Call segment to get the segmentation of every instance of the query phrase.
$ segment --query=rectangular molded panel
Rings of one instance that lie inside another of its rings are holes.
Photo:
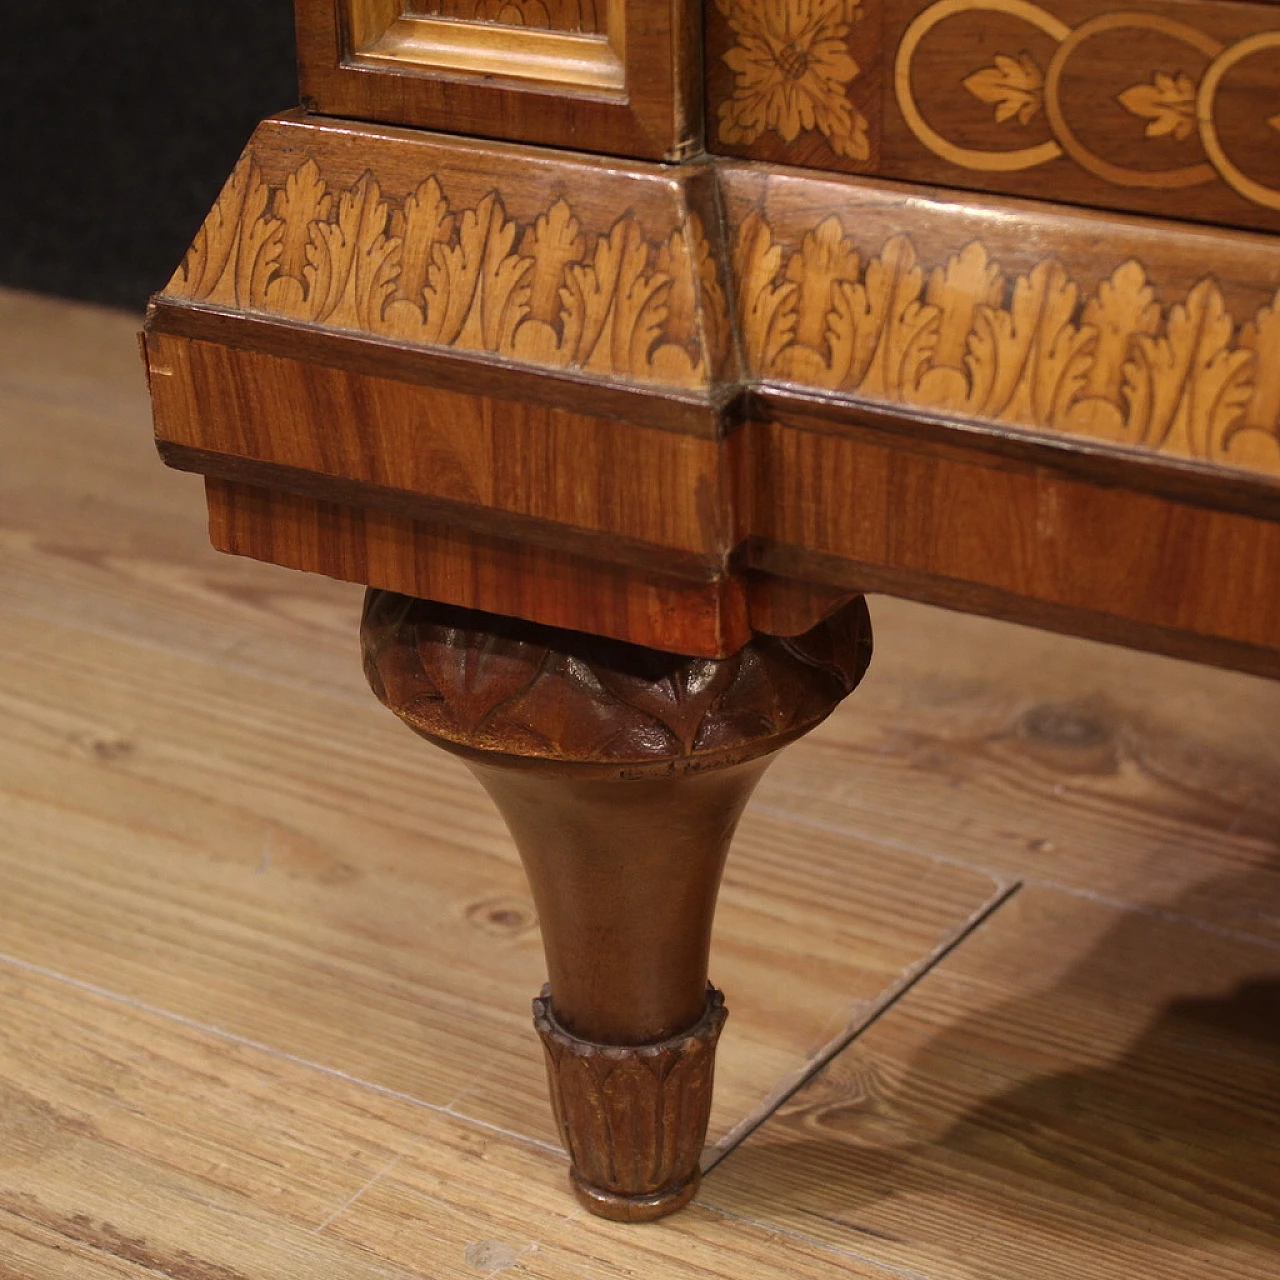
[[[695,151],[700,140],[699,11],[691,0],[296,0],[300,78],[304,104],[311,110],[332,115],[641,158],[679,160]]]

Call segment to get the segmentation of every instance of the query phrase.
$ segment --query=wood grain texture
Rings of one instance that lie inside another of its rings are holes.
[[[528,999],[546,977],[528,886],[488,799],[457,764],[439,767],[360,688],[349,645],[333,647],[352,667],[351,683],[328,691],[242,674],[211,682],[205,665],[92,633],[77,640],[61,632],[61,650],[83,670],[51,698],[52,664],[18,662],[4,694],[14,725],[5,742],[5,812],[0,841],[6,887],[0,923],[8,952],[90,983],[109,973],[113,991],[543,1143],[555,1142],[537,1043],[528,1028]],[[880,850],[749,817],[741,832],[720,912],[712,967],[718,981],[744,993],[721,1044],[710,1142],[720,1144],[848,1027],[873,1013],[921,962],[986,906],[998,887],[989,875],[911,858],[886,860]],[[6,637],[16,649],[51,633],[48,619],[7,620]],[[136,696],[148,670],[154,693]]]
[[[1280,228],[1280,176],[1274,163],[1277,108],[1274,86],[1280,69],[1280,23],[1272,5],[1164,0],[1126,9],[1091,0],[888,0],[720,0],[708,6],[707,111],[711,149],[748,158],[846,171],[1272,230]]]
[[[153,402],[165,445],[236,460],[238,475],[248,480],[295,474],[316,491],[344,497],[339,484],[353,484],[375,505],[401,504],[405,512],[494,533],[518,530],[545,544],[578,535],[580,545],[634,544],[631,560],[666,550],[686,574],[706,576],[720,570],[731,541],[723,452],[715,440],[559,409],[425,387],[218,344],[160,335],[148,336]],[[187,464],[203,468],[203,456]]]
[[[1193,638],[1214,636],[1265,652],[1280,644],[1280,601],[1272,587],[1280,573],[1280,527],[1271,522],[1186,507],[1166,501],[1047,475],[982,467],[774,424],[759,443],[762,474],[771,477],[755,506],[763,533],[754,560],[769,572],[857,588],[860,565],[870,570],[879,589],[928,596],[932,580],[955,585],[954,604],[981,612],[986,604],[980,596],[966,603],[965,590],[987,587],[999,593],[1013,617],[1022,605],[1030,622],[1036,601],[1059,607],[1061,612],[1043,619],[1047,625],[1090,627],[1093,614]],[[773,500],[774,484],[804,487],[806,500],[782,505]],[[1136,629],[1130,643],[1144,643]],[[1113,638],[1124,642],[1122,625]]]
[[[560,1155],[304,1063],[10,962],[0,962],[0,1006],[7,1032],[0,1050],[0,1090],[6,1158],[0,1170],[0,1274],[29,1280],[138,1280],[158,1274],[183,1280],[307,1280],[330,1275],[362,1280],[409,1280],[422,1274],[464,1280],[518,1265],[518,1274],[549,1280],[606,1275],[613,1266],[661,1267],[664,1273],[818,1280],[835,1264],[860,1280],[889,1280],[883,1270],[697,1207],[644,1238],[596,1220],[565,1220]],[[384,1197],[364,1203],[379,1186]]]
[[[885,846],[990,868],[1000,876],[1094,896],[1157,916],[1195,919],[1228,934],[1280,941],[1280,746],[1273,729],[1280,706],[1280,684],[1117,648],[875,596],[878,650],[874,669],[859,691],[860,715],[839,714],[807,738],[797,754],[780,755],[752,810],[801,815],[817,831],[872,838]]]
[[[1280,1137],[1280,1075],[1275,1054],[1280,995],[1280,954],[1272,947],[1058,892],[1024,889],[714,1171],[706,1195],[716,1207],[851,1249],[870,1260],[941,1280],[1088,1280],[1108,1274],[1158,1274],[1176,1280],[1263,1280],[1280,1262],[1280,1172],[1273,1157]]]
[[[570,629],[585,630],[676,653],[713,657],[735,652],[751,637],[746,602],[740,583],[728,575],[671,571],[670,558],[648,551],[638,563],[620,562],[617,544],[590,552],[576,539],[570,551],[531,542],[526,528],[518,539],[475,532],[452,522],[426,521],[375,507],[350,505],[211,478],[206,483],[210,539],[216,549],[346,581]]]
[[[923,1174],[925,1150],[881,1179],[875,1212],[914,1215],[899,1234],[922,1245],[892,1272],[865,1259],[888,1244],[865,1231],[812,1238],[795,1190],[753,1166],[755,1205],[775,1194],[785,1207],[747,1222],[700,1205],[643,1233],[563,1212],[562,1160],[511,1137],[537,1120],[539,1062],[524,1027],[527,986],[539,978],[526,897],[496,821],[453,761],[426,767],[421,749],[370,702],[350,646],[359,595],[351,587],[208,551],[195,477],[154,471],[130,317],[0,290],[0,548],[3,726],[0,730],[0,936],[7,953],[270,1043],[261,1049],[26,970],[1,996],[0,1079],[53,1108],[52,1124],[35,1117],[41,1159],[0,1169],[3,1185],[37,1195],[48,1215],[0,1213],[0,1258],[23,1280],[154,1275],[124,1254],[129,1240],[258,1276],[354,1274],[373,1257],[384,1273],[470,1277],[518,1253],[515,1273],[612,1280],[620,1268],[667,1277],[953,1277],[958,1249],[974,1273],[1070,1275],[1082,1257],[1103,1275],[1267,1273],[1229,1210],[1178,1204],[1179,1227],[1131,1180],[1099,1210],[1102,1231],[1076,1229],[1098,1199],[1086,1179],[1050,1201],[1058,1232],[1019,1190],[1111,1161],[1122,1115],[1028,1169],[1025,1144],[983,1137],[976,1164],[948,1156],[943,1178]],[[1110,926],[1055,912],[1029,946],[964,977],[976,999],[1013,975],[1027,984],[1010,1016],[936,1045],[951,1063],[977,1045],[983,1081],[1025,1078],[1028,1034],[1046,1037],[1032,1071],[1049,1076],[1085,1051],[1060,1028],[1088,1024],[1113,1061],[1169,992],[1229,992],[1277,929],[1280,684],[883,598],[873,601],[881,647],[853,715],[841,712],[778,760],[743,824],[722,894],[716,977],[741,992],[720,1048],[717,1087],[757,1115],[751,1086],[793,1080],[819,1045],[863,1023],[986,898],[976,887],[1025,878],[1105,899],[1147,929],[1064,1010],[1043,995],[1072,954]],[[1134,1087],[1108,1080],[1054,1097],[1137,1100],[1154,1074],[1178,1106],[1134,1112],[1170,1144],[1169,1117],[1216,1104],[1200,1082],[1258,1078],[1258,1053],[1180,1013]],[[517,1048],[460,1106],[508,1129],[505,1135],[387,1094],[436,1074],[464,1089],[475,1045]],[[892,1107],[941,1106],[932,1057]],[[1247,1154],[1275,1115],[1273,1082],[1238,1149]],[[1212,1188],[1228,1182],[1222,1136],[1209,1136]],[[953,1000],[928,1015],[927,1040],[956,1026]],[[781,1166],[804,1181],[827,1159],[822,1148]],[[454,1043],[446,1028],[478,1003],[486,1012]],[[1063,1130],[1040,1092],[1044,1142]],[[867,1183],[845,1182],[845,1207],[863,1205]],[[858,1124],[877,1143],[876,1115],[859,1102]],[[949,1215],[970,1204],[981,1210],[972,1229]],[[714,1203],[731,1160],[709,1175]]]
[[[444,28],[432,30],[423,6],[388,0],[298,0],[296,7],[301,94],[306,107],[324,114],[649,159],[683,160],[694,148],[700,129],[698,10],[689,0],[667,0],[657,5],[625,0],[600,8],[600,34],[574,34],[567,4],[513,0],[505,14],[498,5],[498,27],[482,12],[469,22],[457,14],[444,15]],[[584,65],[599,69],[583,80]]]

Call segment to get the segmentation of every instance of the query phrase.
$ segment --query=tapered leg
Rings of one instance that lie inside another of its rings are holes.
[[[693,1197],[710,1106],[715,1045],[725,1018],[723,998],[707,982],[709,944],[717,890],[730,841],[749,796],[776,751],[820,722],[857,685],[870,659],[870,626],[860,597],[799,639],[760,638],[725,659],[691,659],[371,590],[362,629],[367,674],[378,697],[415,731],[465,758],[500,810],[520,851],[538,910],[551,982],[534,1004],[535,1024],[545,1047],[553,1107],[571,1161],[573,1186],[584,1205],[602,1216],[637,1222],[672,1212]]]

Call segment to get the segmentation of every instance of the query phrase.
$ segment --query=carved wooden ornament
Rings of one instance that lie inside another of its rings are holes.
[[[685,1033],[663,1042],[637,1047],[598,1045],[573,1036],[556,1022],[549,985],[533,1003],[534,1024],[544,1047],[553,1113],[571,1163],[571,1182],[580,1200],[597,1215],[620,1221],[645,1221],[674,1212],[694,1197],[700,1184],[699,1162],[705,1138],[713,1087],[716,1044],[727,1016],[722,993],[709,987],[703,1018]]]
[[[661,653],[371,590],[361,629],[367,675],[377,696],[414,731],[463,756],[503,813],[522,858],[537,907],[551,983],[534,1003],[534,1021],[545,1051],[553,1108],[570,1160],[574,1191],[593,1213],[627,1222],[651,1219],[677,1210],[695,1194],[712,1092],[715,1047],[725,1018],[723,998],[706,983],[711,927],[720,876],[738,818],[774,752],[825,718],[859,682],[871,657],[871,633],[865,601],[856,597],[806,634],[791,641],[759,636],[733,657],[706,660]]]
[[[871,631],[865,604],[855,601],[806,634],[795,638],[760,636],[728,658],[690,658],[444,606],[386,592],[370,592],[362,625],[366,673],[379,699],[415,731],[445,747],[494,763],[509,759],[526,769],[539,765],[555,771],[637,778],[722,767],[773,751],[811,729],[859,682],[871,658]]]

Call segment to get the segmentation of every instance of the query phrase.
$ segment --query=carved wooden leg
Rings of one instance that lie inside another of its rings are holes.
[[[534,1003],[535,1024],[545,1047],[553,1107],[571,1161],[573,1186],[584,1205],[601,1216],[630,1221],[653,1219],[682,1207],[695,1193],[710,1104],[715,1046],[725,1015],[723,998],[706,982],[711,924],[723,863],[741,812],[773,753],[820,722],[859,681],[871,656],[870,625],[860,597],[801,638],[760,637],[729,659],[692,659],[371,590],[362,627],[366,671],[377,696],[419,734],[464,757],[502,812],[521,853],[539,914],[551,983]]]

